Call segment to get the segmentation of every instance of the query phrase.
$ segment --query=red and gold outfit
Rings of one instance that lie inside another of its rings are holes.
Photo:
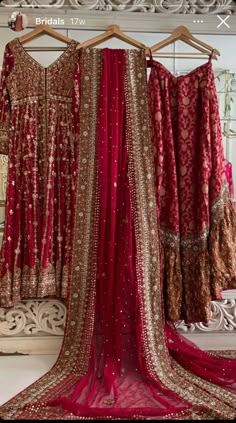
[[[65,338],[57,363],[49,373],[0,408],[0,416],[6,419],[26,420],[141,419],[167,420],[200,419],[233,419],[236,415],[236,361],[229,358],[216,358],[203,352],[180,336],[165,320],[164,310],[159,225],[156,201],[156,186],[148,102],[145,55],[143,51],[85,49],[80,51],[80,57],[75,76],[75,96],[79,107],[78,120],[79,153],[76,157],[75,197],[72,260],[69,270],[70,293]]]
[[[15,39],[6,46],[0,86],[0,154],[8,154],[9,160],[5,229],[1,258],[0,306],[5,307],[13,306],[19,299],[37,298],[52,296],[60,298],[66,297],[68,292],[68,266],[71,254],[72,219],[75,201],[74,197],[75,163],[76,154],[75,129],[71,111],[72,105],[73,76],[78,58],[77,43],[72,41],[60,58],[45,69],[25,51],[19,40]]]
[[[164,293],[167,303],[167,314],[169,319],[174,321],[184,319],[188,322],[208,321],[211,316],[210,303],[211,299],[221,299],[221,290],[236,288],[236,216],[229,195],[226,180],[220,121],[214,75],[210,61],[186,75],[175,77],[161,64],[153,60],[149,84],[149,94],[153,129],[152,138],[154,146],[158,212],[160,223],[163,253]]]

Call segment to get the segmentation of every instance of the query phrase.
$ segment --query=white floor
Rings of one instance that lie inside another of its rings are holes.
[[[55,362],[57,357],[54,355],[30,355],[26,356],[0,356],[0,406],[46,373],[52,367]]]

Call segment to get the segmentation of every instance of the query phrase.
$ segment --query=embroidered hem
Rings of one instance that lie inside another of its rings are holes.
[[[183,284],[181,268],[181,260],[180,253],[179,249],[175,250],[171,247],[167,245],[163,246],[164,264],[163,268],[165,281],[164,286],[164,294],[167,300],[167,318],[172,321],[176,321],[181,319],[182,313],[183,291]]]
[[[211,266],[211,287],[212,297],[215,299],[222,299],[221,290],[232,289],[236,289],[236,259],[235,255],[236,249],[236,213],[227,191],[223,192],[222,205],[222,217],[219,221],[213,215],[213,223],[209,239],[209,246]]]
[[[3,307],[12,307],[18,302],[23,299],[52,297],[61,298],[66,298],[68,294],[68,266],[55,266],[49,264],[47,268],[43,269],[38,266],[31,268],[25,265],[23,269],[14,269],[14,272],[7,272],[1,280],[1,288],[2,290],[0,306]],[[14,281],[14,290],[10,289],[13,279]]]
[[[8,148],[9,150],[8,143],[8,139],[9,141],[7,127],[5,124],[1,123],[0,124],[0,154],[7,155],[8,155]]]
[[[203,233],[196,236],[183,238],[179,242],[179,235],[172,233],[165,228],[162,228],[161,233],[163,250],[164,272],[164,289],[166,301],[167,317],[170,321],[184,320],[188,323],[203,322],[207,322],[211,317],[211,301],[215,299],[222,299],[222,291],[228,289],[236,289],[236,261],[235,257],[236,245],[236,214],[228,194],[227,190],[224,185],[221,194],[212,207],[212,216],[211,228]]]

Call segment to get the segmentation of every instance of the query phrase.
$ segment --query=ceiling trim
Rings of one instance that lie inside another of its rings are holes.
[[[48,23],[56,29],[105,30],[110,24],[118,24],[123,31],[132,32],[170,32],[178,26],[183,25],[187,26],[191,32],[195,33],[225,35],[236,35],[236,15],[224,16],[220,16],[213,14],[208,14],[199,16],[192,14],[168,14],[162,13],[158,14],[150,13],[117,12],[111,11],[105,12],[90,10],[85,10],[57,9],[53,8],[47,9],[31,9],[23,7],[19,10],[27,15],[29,23],[29,27],[33,27],[38,23]],[[11,16],[12,8],[1,8],[0,13],[0,27],[8,27],[8,18]],[[227,26],[221,22],[227,17]]]

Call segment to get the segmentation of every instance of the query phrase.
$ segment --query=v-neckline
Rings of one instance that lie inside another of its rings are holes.
[[[52,67],[63,59],[66,54],[71,48],[75,43],[75,45],[77,44],[76,41],[72,40],[71,41],[67,46],[60,56],[46,67],[42,65],[28,53],[21,43],[19,38],[16,38],[17,41],[22,51],[28,59],[35,63],[41,70],[48,71]]]

